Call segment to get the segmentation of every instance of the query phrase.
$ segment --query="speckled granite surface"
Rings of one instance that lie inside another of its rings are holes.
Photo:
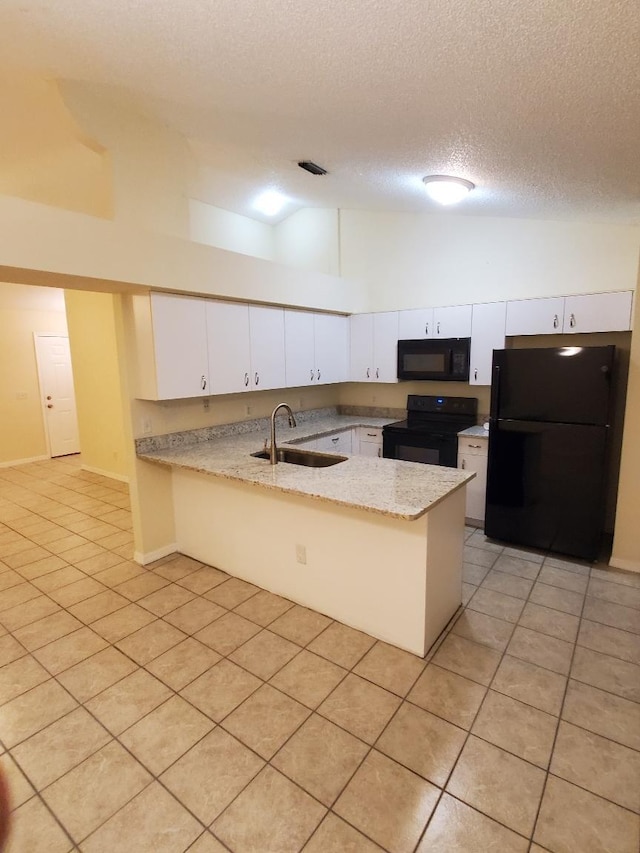
[[[472,437],[488,439],[489,435],[489,430],[485,429],[482,425],[477,425],[468,428],[458,433],[458,436],[468,437]]]
[[[412,520],[420,517],[474,477],[473,473],[445,467],[352,455],[345,461],[331,467],[318,469],[283,463],[271,466],[269,461],[253,458],[250,453],[261,451],[269,434],[268,419],[263,419],[264,427],[257,426],[250,431],[220,434],[195,442],[177,442],[153,449],[137,446],[138,457],[149,461],[177,467],[299,495],[397,518]],[[277,436],[279,446],[358,426],[381,427],[390,422],[389,418],[368,418],[324,413],[304,422],[299,418],[299,426],[290,430],[285,417],[279,417]],[[211,428],[220,431],[220,426]]]

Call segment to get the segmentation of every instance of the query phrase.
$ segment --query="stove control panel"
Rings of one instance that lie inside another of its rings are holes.
[[[428,414],[432,413],[454,415],[462,415],[476,417],[478,402],[477,398],[442,396],[418,395],[408,395],[407,404],[407,412],[418,412]]]

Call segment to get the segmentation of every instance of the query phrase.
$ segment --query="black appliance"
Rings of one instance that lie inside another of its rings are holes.
[[[615,346],[597,347],[567,347],[494,351],[493,361],[485,534],[496,539],[557,552],[593,561],[598,555],[603,525],[609,414]]]
[[[408,395],[407,404],[407,419],[387,425],[383,428],[383,457],[428,464],[457,467],[457,433],[477,423],[477,399],[441,396]]]
[[[468,381],[469,377],[470,347],[470,338],[436,339],[399,340],[397,352],[398,379],[405,380]]]

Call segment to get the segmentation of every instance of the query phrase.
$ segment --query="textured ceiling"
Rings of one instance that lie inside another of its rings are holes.
[[[429,173],[455,173],[476,183],[478,188],[455,210],[470,214],[622,222],[640,222],[640,5],[634,0],[343,0],[5,0],[0,5],[0,56],[8,62],[102,87],[150,111],[191,139],[206,176],[199,193],[202,200],[251,216],[254,194],[268,186],[277,187],[294,199],[291,207],[318,206],[423,212],[436,209],[424,194],[420,178]],[[326,177],[311,176],[295,166],[298,159],[311,159],[329,169]]]

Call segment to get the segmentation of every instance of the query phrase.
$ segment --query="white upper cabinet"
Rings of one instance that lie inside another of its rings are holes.
[[[314,333],[314,314],[310,312],[294,310],[285,310],[284,314],[285,330],[285,359],[286,387],[296,387],[314,384],[316,379]]]
[[[171,399],[201,396],[210,394],[208,363],[205,300],[152,292],[150,299],[156,381],[156,393],[142,395],[152,398],[161,399]]]
[[[632,292],[614,292],[565,297],[563,332],[568,333],[618,331],[625,331],[631,329]]]
[[[404,310],[398,312],[398,339],[445,338],[462,338],[471,336],[472,310],[472,305]]]
[[[230,303],[208,300],[206,304],[207,314],[207,330],[212,394],[224,394],[250,390],[251,384],[250,332],[249,321],[249,306],[241,303]]]
[[[507,303],[503,302],[474,304],[473,307],[470,358],[470,377],[469,381],[471,385],[491,385],[492,357],[494,349],[503,349],[505,345],[505,332]]]
[[[249,387],[253,390],[281,388],[286,387],[285,363],[284,309],[280,308],[250,305],[249,311],[251,371]]]
[[[397,374],[398,312],[379,312],[381,313],[350,315],[350,377],[352,381],[364,381],[397,382]]]
[[[286,309],[284,313],[285,325],[286,387],[293,387],[342,382],[348,380],[348,348],[349,322],[347,316]]]
[[[327,384],[347,381],[349,377],[348,363],[349,357],[349,319],[345,316],[341,315],[317,313],[314,317],[315,362],[316,380],[317,384]]]
[[[434,309],[430,308],[424,309],[417,309],[403,310],[398,312],[398,338],[402,340],[411,340],[434,337]]]
[[[397,353],[398,331],[398,312],[382,312],[373,315],[373,381],[388,382],[397,382]]]
[[[374,378],[372,372],[373,356],[373,314],[355,314],[350,316],[350,380],[355,381],[370,381]]]
[[[467,338],[471,336],[472,320],[472,305],[461,305],[463,306],[442,307],[434,309],[433,325],[434,329],[432,337],[441,338]]]
[[[510,336],[521,335],[531,335],[561,333],[563,327],[564,305],[565,297],[556,297],[552,298],[530,299],[511,301],[507,302],[506,335]]]

